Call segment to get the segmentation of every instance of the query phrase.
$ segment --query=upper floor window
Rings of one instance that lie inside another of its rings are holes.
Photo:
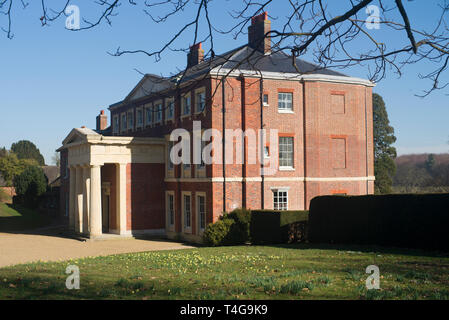
[[[162,103],[159,103],[155,105],[155,113],[156,111],[155,118],[155,122],[161,122],[162,120]]]
[[[194,110],[198,113],[203,112],[205,109],[205,91],[203,90],[197,92],[195,98],[196,110]]]
[[[143,125],[143,110],[144,109],[141,108],[137,109],[136,114],[137,117],[136,122],[137,127],[142,127]]]
[[[166,119],[173,119],[174,117],[174,102],[173,98],[171,98],[167,100],[166,113]]]
[[[279,167],[293,167],[293,137],[279,137]]]
[[[126,113],[123,113],[121,116],[121,131],[125,131],[127,127],[127,117]]]
[[[119,119],[118,115],[115,115],[113,118],[113,132],[114,134],[118,134],[119,132]]]
[[[190,94],[188,94],[182,97],[182,115],[190,115],[191,113],[191,98]]]
[[[153,116],[152,109],[151,107],[147,107],[145,110],[146,113],[145,118],[145,123],[146,125],[150,125],[152,124],[152,120]]]
[[[133,111],[129,111],[128,114],[128,129],[131,129],[131,131],[134,127],[134,115]]]
[[[263,104],[264,106],[268,106],[269,105],[268,94],[263,94]]]
[[[279,92],[278,95],[278,110],[281,111],[293,111],[292,100],[293,93],[281,92]]]

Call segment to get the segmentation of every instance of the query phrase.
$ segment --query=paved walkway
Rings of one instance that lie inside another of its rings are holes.
[[[163,250],[192,248],[193,247],[180,243],[166,241],[134,239],[119,239],[83,242],[75,239],[60,237],[57,233],[45,232],[45,235],[41,232],[38,234],[22,234],[0,233],[0,267],[43,260],[44,261],[55,261],[92,256],[101,256],[122,253]]]

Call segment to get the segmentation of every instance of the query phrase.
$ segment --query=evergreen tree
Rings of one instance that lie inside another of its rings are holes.
[[[392,145],[396,140],[394,133],[394,128],[390,125],[384,101],[382,97],[377,94],[373,94],[373,120],[374,124],[373,128],[374,148],[374,168],[376,180],[375,183],[375,194],[384,193],[391,193],[393,180],[396,170],[396,166],[394,160],[397,154],[395,149]]]
[[[45,164],[44,158],[35,144],[30,141],[26,140],[22,140],[12,144],[11,149],[12,153],[13,152],[17,155],[18,159],[35,159],[40,166],[46,165]]]

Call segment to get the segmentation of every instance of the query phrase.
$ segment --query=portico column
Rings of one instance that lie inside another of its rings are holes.
[[[90,208],[90,167],[88,166],[82,168],[83,174],[83,222],[84,220],[83,227],[83,233],[88,234],[89,232],[89,224],[90,220],[89,216]]]
[[[75,183],[76,185],[75,200],[76,198],[75,205],[75,231],[81,233],[83,232],[83,180],[82,182],[83,176],[83,171],[82,167],[77,166],[75,170],[76,172],[76,179]]]
[[[69,168],[70,171],[69,176],[70,180],[69,195],[69,229],[74,231],[75,227],[75,218],[76,210],[75,212],[76,203],[75,205],[76,199],[76,170],[73,166]]]
[[[127,220],[126,207],[127,209],[126,202],[126,173],[127,163],[121,163],[116,165],[117,188],[116,189],[117,194],[116,195],[117,221],[117,229],[119,234],[122,235],[126,234],[127,230]]]
[[[91,196],[90,197],[90,237],[100,236],[102,233],[102,223],[101,200],[101,171],[99,165],[92,165],[90,168],[90,185],[91,183],[90,192]]]

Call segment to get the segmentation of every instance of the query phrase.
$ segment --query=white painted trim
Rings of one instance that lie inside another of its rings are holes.
[[[264,179],[265,181],[280,182],[308,181],[313,182],[324,181],[322,182],[343,181],[375,181],[375,176],[369,176],[367,177],[305,177],[265,177]],[[184,182],[188,183],[209,182],[222,183],[225,179],[222,177],[214,177],[212,178],[166,178],[165,182]],[[262,177],[227,177],[225,182],[258,182],[262,181]]]
[[[291,81],[316,81],[329,82],[349,84],[356,84],[363,85],[369,87],[374,87],[376,84],[368,80],[354,77],[338,76],[319,74],[304,74],[275,72],[261,71],[240,70],[240,69],[233,70],[219,66],[211,70],[210,73],[213,76],[229,76],[238,77],[239,75],[243,75],[246,77],[253,77],[260,78],[262,74],[264,79],[284,80]]]

